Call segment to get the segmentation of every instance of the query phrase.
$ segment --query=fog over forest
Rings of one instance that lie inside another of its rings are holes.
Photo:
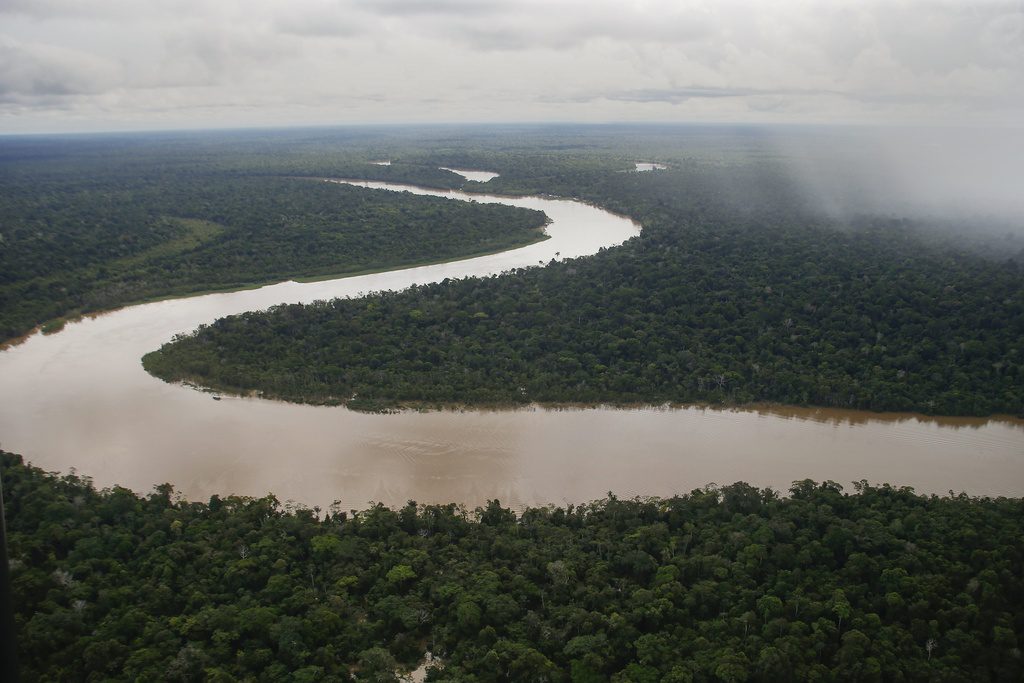
[[[766,146],[785,160],[785,165],[810,202],[836,218],[873,213],[907,217],[960,221],[965,230],[985,225],[995,232],[1024,233],[1024,197],[1020,183],[1024,175],[1024,131],[1018,129],[861,127],[828,129],[806,134],[806,129],[770,129],[765,136]]]
[[[1023,232],[1024,194],[1017,189],[1024,172],[1024,6],[1012,0],[974,3],[928,0],[801,3],[789,0],[757,5],[729,0],[613,2],[603,0],[383,2],[298,0],[285,6],[263,0],[245,3],[163,0],[132,7],[116,0],[24,2],[0,2],[0,134],[67,132],[395,124],[532,122],[649,123],[671,126],[772,126],[747,151],[782,158],[807,199],[838,219],[872,212],[989,225],[996,233]]]

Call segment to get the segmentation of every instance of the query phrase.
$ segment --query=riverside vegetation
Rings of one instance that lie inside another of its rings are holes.
[[[193,159],[145,139],[57,140],[9,140],[0,155],[0,341],[24,334],[36,325],[74,314],[104,310],[150,298],[243,287],[295,277],[333,275],[452,259],[521,246],[544,238],[540,230],[546,219],[542,213],[498,205],[483,205],[317,182],[313,176],[369,177],[443,187],[461,186],[463,179],[452,173],[420,165],[379,166],[340,155],[326,165],[307,155],[305,163],[245,157],[252,143],[228,145],[221,158],[196,143],[185,147],[197,154]]]
[[[387,409],[398,406],[511,405],[530,403],[685,403],[738,404],[762,401],[818,406],[957,415],[1021,414],[1024,408],[1024,278],[1016,239],[1008,236],[1005,249],[948,237],[952,226],[869,214],[838,219],[821,213],[771,164],[675,160],[672,169],[650,173],[622,173],[622,161],[609,154],[475,153],[426,155],[423,162],[492,167],[503,175],[488,184],[489,191],[571,195],[628,215],[644,224],[642,236],[592,257],[489,278],[446,282],[363,298],[280,308],[223,319],[168,344],[143,360],[147,370],[164,379],[193,381],[215,388],[314,403],[346,402],[352,408]]]
[[[330,510],[324,517],[265,498],[212,497],[208,503],[183,501],[165,484],[144,497],[122,488],[98,491],[83,476],[48,474],[2,452],[20,650],[27,680],[396,681],[396,671],[413,668],[428,649],[444,663],[427,676],[432,681],[588,681],[1019,680],[1024,674],[1024,559],[1019,540],[1024,504],[1020,499],[921,496],[908,489],[857,483],[852,495],[833,482],[795,482],[788,497],[740,483],[662,499],[606,499],[579,506],[531,508],[517,514],[494,501],[475,511],[412,502],[400,509]]]

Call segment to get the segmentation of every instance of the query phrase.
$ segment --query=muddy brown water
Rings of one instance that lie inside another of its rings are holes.
[[[371,502],[458,502],[471,508],[495,497],[510,506],[589,501],[613,490],[618,496],[663,495],[740,480],[784,490],[797,479],[889,482],[927,492],[965,491],[975,495],[1024,495],[1024,423],[1010,419],[982,420],[790,408],[715,410],[702,408],[586,409],[436,412],[370,416],[335,407],[302,406],[251,398],[224,397],[216,402],[210,394],[157,380],[143,371],[139,358],[176,335],[223,316],[287,302],[306,302],[458,277],[487,274],[595,252],[621,243],[640,230],[632,221],[578,202],[533,197],[513,198],[445,193],[379,183],[359,183],[366,186],[541,209],[548,214],[550,239],[521,249],[450,263],[313,283],[286,282],[257,289],[143,304],[70,324],[60,334],[35,336],[0,353],[0,445],[51,471],[75,469],[102,487],[118,484],[143,492],[168,481],[189,499],[204,500],[214,494],[264,495],[271,491],[281,500],[326,507],[336,500],[342,509],[361,509]]]

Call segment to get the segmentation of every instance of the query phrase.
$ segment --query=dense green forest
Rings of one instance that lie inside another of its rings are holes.
[[[606,499],[578,506],[507,510],[496,501],[470,513],[453,505],[408,505],[396,511],[378,505],[356,513],[283,508],[275,498],[212,497],[208,503],[187,502],[165,484],[144,497],[119,487],[97,491],[85,477],[44,473],[1,451],[20,649],[26,680],[395,681],[395,671],[412,669],[430,650],[444,666],[428,674],[433,681],[785,681],[789,680],[1006,681],[1024,678],[1024,556],[1020,542],[1024,500],[920,496],[909,489],[856,483],[851,494],[835,483],[795,482],[787,498],[741,483],[660,499]]]
[[[252,140],[207,151],[195,141],[165,148],[152,141],[145,145],[117,138],[105,148],[87,140],[14,140],[0,148],[0,340],[14,337],[43,322],[74,313],[102,310],[153,297],[241,287],[293,277],[338,274],[457,258],[520,246],[542,238],[543,214],[505,206],[473,204],[316,182],[315,177],[353,177],[382,179],[440,187],[462,186],[462,177],[422,164],[373,165],[357,157],[336,153],[328,164],[307,150],[300,159],[254,156]]]
[[[145,357],[147,370],[168,380],[186,379],[224,390],[251,391],[295,401],[346,403],[355,408],[553,402],[742,404],[757,401],[940,414],[1021,414],[1024,409],[1024,275],[1014,235],[987,242],[952,237],[954,224],[878,215],[830,216],[815,205],[773,161],[658,157],[673,167],[653,173],[622,173],[622,158],[609,152],[515,151],[424,154],[423,162],[493,168],[503,174],[487,185],[509,193],[546,192],[585,199],[638,219],[644,227],[642,236],[595,256],[492,278],[443,283],[361,299],[292,306],[220,320]]]
[[[545,217],[535,212],[398,195],[316,182],[323,177],[367,178],[473,191],[571,196],[632,216],[645,228],[639,238],[591,257],[512,273],[218,320],[144,358],[147,369],[161,377],[370,410],[406,405],[558,403],[777,402],[953,414],[1024,413],[1024,262],[1021,237],[986,219],[895,213],[871,202],[875,188],[843,183],[845,196],[827,206],[791,173],[780,145],[747,128],[555,127],[540,129],[454,128],[8,138],[0,143],[0,339],[69,313],[102,309],[149,297],[456,257],[532,241]],[[433,653],[441,663],[428,676],[433,681],[537,681],[1022,680],[1024,625],[1024,500],[924,496],[890,485],[796,482],[787,495],[738,483],[663,499],[606,499],[576,506],[508,510],[495,501],[473,512],[449,504],[314,511],[266,498],[214,497],[206,503],[186,501],[165,483],[144,497],[120,487],[98,491],[85,476],[48,474],[1,450],[20,654],[26,680],[392,681]],[[437,167],[489,169],[502,175],[482,186]],[[636,160],[663,162],[667,171],[628,173]]]

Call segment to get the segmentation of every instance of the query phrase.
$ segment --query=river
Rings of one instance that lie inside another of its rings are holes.
[[[979,495],[1024,495],[1024,423],[1012,420],[933,419],[916,416],[805,409],[590,409],[439,412],[368,415],[336,407],[303,406],[259,399],[227,397],[215,402],[209,394],[155,379],[143,371],[139,358],[176,335],[223,316],[289,302],[307,302],[452,278],[489,274],[595,252],[637,235],[640,228],[628,219],[579,202],[536,197],[514,198],[435,191],[377,182],[358,182],[362,186],[540,209],[550,217],[549,240],[511,251],[456,262],[312,283],[285,282],[253,290],[205,295],[134,306],[69,324],[58,335],[37,335],[0,353],[0,445],[51,471],[75,469],[102,487],[118,484],[143,492],[167,481],[188,498],[203,500],[214,494],[263,495],[271,491],[281,500],[326,507],[336,500],[343,509],[361,509],[372,500],[398,506],[411,499],[421,502],[457,502],[473,507],[495,497],[510,506],[588,501],[613,490],[618,496],[663,495],[740,480],[785,491],[794,479],[890,482],[928,492],[964,491]]]

